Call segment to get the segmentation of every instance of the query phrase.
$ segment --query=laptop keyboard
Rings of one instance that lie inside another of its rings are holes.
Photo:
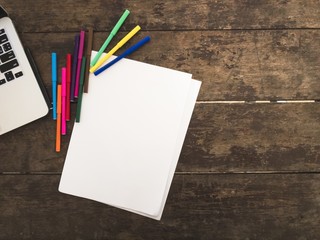
[[[23,72],[18,68],[19,64],[17,60],[11,45],[6,34],[4,29],[0,29],[0,85],[2,85],[6,83],[22,76],[23,76]]]

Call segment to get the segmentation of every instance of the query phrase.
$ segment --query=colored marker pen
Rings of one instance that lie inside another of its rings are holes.
[[[61,94],[61,108],[62,106],[61,112],[62,118],[61,122],[62,124],[61,129],[61,133],[62,135],[66,135],[66,94],[67,96],[66,89],[66,69],[64,66],[62,69],[62,77]]]
[[[52,69],[52,101],[53,107],[52,116],[55,121],[57,117],[56,109],[57,107],[57,55],[54,51],[51,55]]]

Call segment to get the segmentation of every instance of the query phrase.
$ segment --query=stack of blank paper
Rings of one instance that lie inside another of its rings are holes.
[[[184,140],[200,87],[201,82],[192,79],[190,74],[144,63],[127,59],[123,59],[109,69],[98,76],[90,75],[89,86],[89,93],[83,95],[80,123],[75,123],[58,191],[69,194],[94,200],[120,208],[155,219],[160,220]],[[97,53],[93,52],[92,57]]]

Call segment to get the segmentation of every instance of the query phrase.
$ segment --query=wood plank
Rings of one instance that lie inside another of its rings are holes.
[[[238,1],[234,0],[220,1],[171,1],[158,0],[146,1],[141,0],[133,1],[127,0],[106,2],[101,0],[79,1],[76,3],[72,1],[35,0],[27,4],[22,0],[4,0],[1,3],[7,10],[15,21],[20,31],[25,32],[42,32],[73,31],[78,30],[81,26],[90,25],[94,26],[97,31],[110,31],[126,7],[131,10],[131,14],[124,26],[123,29],[127,30],[132,29],[134,25],[139,24],[146,30],[180,30],[235,29],[253,29],[320,28],[320,18],[318,10],[320,6],[318,0],[276,1]]]
[[[144,1],[140,0],[98,1],[42,1],[2,0],[1,5],[7,9],[15,23],[24,44],[30,47],[49,93],[51,89],[50,76],[50,55],[53,50],[58,53],[60,69],[64,64],[66,53],[72,51],[74,34],[84,26],[95,26],[94,49],[98,49],[125,8],[131,9],[131,14],[111,45],[115,43],[138,23],[143,29],[127,46],[147,35],[152,36],[152,42],[128,58],[192,73],[195,79],[203,80],[202,87],[184,144],[161,222],[149,219],[93,201],[62,194],[57,191],[62,168],[66,154],[73,122],[68,123],[68,135],[62,138],[62,152],[54,152],[55,124],[49,116],[0,137],[0,239],[219,239],[318,239],[320,208],[320,161],[318,155],[320,149],[319,104],[218,104],[211,101],[243,100],[247,101],[287,99],[299,100],[319,99],[320,45],[320,4],[319,0],[273,1],[238,1],[234,0],[218,1]],[[71,114],[75,116],[75,103]]]
[[[320,163],[318,155],[320,147],[319,113],[320,109],[320,105],[316,104],[216,104],[197,104],[184,145],[179,162],[178,171],[195,171],[234,172],[267,171],[319,171]]]
[[[175,175],[161,222],[156,221],[105,205],[88,200],[58,193],[57,189],[60,175],[31,175],[0,176],[0,239],[127,239],[252,239],[317,239],[320,233],[318,222],[320,214],[320,174],[290,174],[286,175],[270,174],[265,175],[245,174],[234,174],[230,175]]]
[[[319,118],[320,104],[314,104],[202,104],[198,103],[195,108],[177,168],[177,172],[250,172],[273,171],[308,172],[319,172],[320,164],[319,156],[320,142]],[[1,159],[0,172],[61,172],[70,137],[70,130],[67,136],[62,138],[62,149],[60,153],[54,152],[55,134],[55,124],[50,115],[47,117],[4,135],[0,139],[0,145]],[[73,116],[75,116],[75,105],[73,105]],[[69,131],[72,126],[71,121],[68,126]]]
[[[248,100],[305,99],[320,99],[320,91],[319,74],[320,70],[320,30],[301,31],[295,30],[288,31],[234,31],[226,32],[220,31],[198,32],[141,32],[128,46],[147,35],[151,35],[152,41],[137,52],[133,53],[129,58],[178,70],[192,73],[194,78],[203,82],[198,100]],[[48,34],[22,34],[22,40],[32,51],[48,90],[51,86],[50,65],[50,52],[57,51],[61,67],[65,62],[65,55],[73,50],[74,33]],[[108,33],[94,33],[94,49],[98,50]],[[113,44],[125,34],[121,33],[116,38]],[[170,44],[174,42],[184,44]],[[118,54],[124,52],[123,48]]]

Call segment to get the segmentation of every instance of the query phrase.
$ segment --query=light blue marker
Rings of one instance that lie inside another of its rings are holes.
[[[58,119],[57,118],[57,56],[55,52],[53,52],[52,55],[52,100],[53,110],[52,115],[54,120]]]

